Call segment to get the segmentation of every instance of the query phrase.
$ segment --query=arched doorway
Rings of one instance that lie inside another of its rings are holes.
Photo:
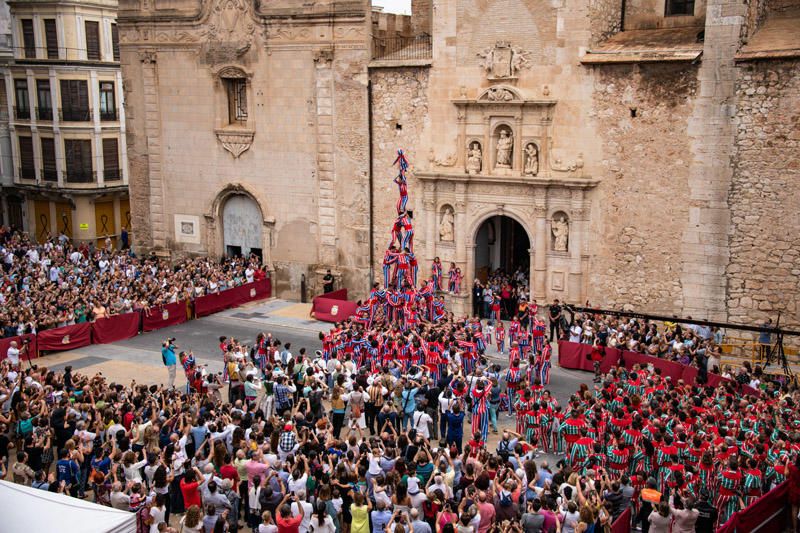
[[[231,257],[248,256],[253,253],[263,261],[262,239],[263,217],[258,204],[248,195],[236,194],[231,196],[226,200],[222,210],[223,242],[225,256]]]
[[[499,269],[511,274],[519,270],[529,274],[530,266],[530,252],[531,244],[527,233],[523,226],[516,220],[508,216],[496,215],[485,220],[479,228],[476,235],[475,250],[475,277],[485,283],[490,273]]]

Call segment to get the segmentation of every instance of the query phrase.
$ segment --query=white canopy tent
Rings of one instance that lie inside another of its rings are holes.
[[[49,532],[70,533],[136,533],[136,516],[132,513],[99,505],[65,495],[32,488],[0,480],[0,500],[4,509],[1,530],[8,533]]]

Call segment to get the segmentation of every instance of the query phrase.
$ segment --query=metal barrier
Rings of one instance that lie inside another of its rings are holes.
[[[373,37],[373,58],[383,60],[423,60],[432,58],[432,45],[431,36],[426,34],[413,37],[401,37],[385,38]]]

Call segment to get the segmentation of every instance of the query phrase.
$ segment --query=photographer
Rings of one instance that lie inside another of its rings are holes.
[[[163,364],[168,368],[168,382],[169,388],[174,389],[175,385],[177,360],[175,350],[177,347],[175,344],[175,338],[168,338],[162,345],[161,351]]]

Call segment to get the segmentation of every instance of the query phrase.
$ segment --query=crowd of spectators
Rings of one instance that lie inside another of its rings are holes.
[[[76,245],[63,235],[42,243],[32,242],[26,234],[0,227],[0,263],[2,270],[0,280],[0,337],[10,337],[57,327],[90,321],[116,314],[139,310],[220,291],[265,277],[257,258],[230,258],[220,262],[205,258],[187,259],[176,264],[154,256],[136,257],[130,249],[114,249],[110,238],[100,247],[84,242]]]

